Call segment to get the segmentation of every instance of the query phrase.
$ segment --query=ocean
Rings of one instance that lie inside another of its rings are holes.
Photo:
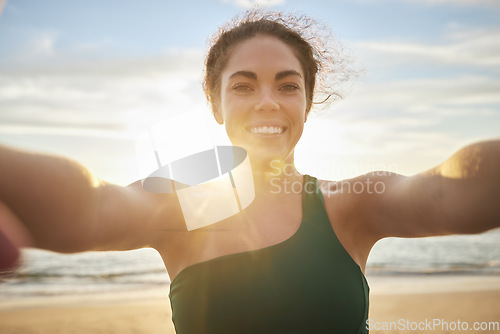
[[[62,254],[34,249],[25,249],[23,253],[23,265],[13,274],[0,276],[0,307],[12,301],[52,296],[114,295],[133,292],[142,297],[150,296],[167,297],[170,281],[159,254],[154,249],[144,249],[121,252],[89,252],[73,254]],[[412,239],[390,238],[381,240],[374,246],[368,260],[366,272],[366,276],[423,275],[492,275],[500,277],[500,228],[483,234],[420,238]]]

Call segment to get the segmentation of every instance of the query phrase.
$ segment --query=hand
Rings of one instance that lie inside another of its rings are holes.
[[[27,247],[33,245],[33,243],[28,231],[26,229],[21,223],[18,217],[0,200],[0,274],[2,273],[14,271],[19,264],[20,260],[20,247]]]

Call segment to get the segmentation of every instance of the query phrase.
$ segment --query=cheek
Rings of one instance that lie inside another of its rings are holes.
[[[303,97],[297,97],[297,99],[290,100],[288,104],[288,110],[293,110],[294,116],[291,116],[296,120],[294,121],[299,122],[303,124],[307,118],[307,110],[306,112],[307,105]]]
[[[229,104],[227,104],[222,108],[221,112],[224,122],[226,133],[231,136],[235,136],[241,131],[241,127],[243,120],[243,113],[239,113],[236,106]]]
[[[242,120],[243,117],[247,111],[245,107],[249,105],[247,100],[235,97],[231,97],[224,100],[223,99],[220,110],[225,122],[229,122],[234,123]]]
[[[304,128],[304,124],[302,121],[302,123],[299,127],[297,132],[297,136],[295,137],[299,138],[297,140],[302,136]]]

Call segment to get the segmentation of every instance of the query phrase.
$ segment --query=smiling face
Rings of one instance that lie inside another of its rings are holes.
[[[287,163],[293,163],[293,153],[295,146],[302,135],[304,123],[306,119],[306,97],[303,71],[300,63],[289,46],[274,37],[263,35],[258,35],[236,45],[231,51],[228,62],[221,74],[220,99],[215,115],[218,122],[225,124],[227,133],[233,145],[245,148],[253,161],[269,162],[273,160],[280,160]]]

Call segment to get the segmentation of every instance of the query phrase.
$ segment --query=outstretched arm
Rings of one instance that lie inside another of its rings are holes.
[[[383,177],[382,181],[386,184],[386,191],[372,201],[373,207],[371,219],[367,217],[367,222],[371,231],[377,239],[388,236],[407,237],[413,237],[452,234],[467,234],[483,232],[500,226],[500,140],[491,140],[472,144],[461,149],[440,165],[426,172],[410,177],[395,175]]]
[[[23,152],[0,146],[0,200],[15,214],[25,227],[32,239],[33,246],[61,252],[73,252],[100,249],[108,249],[121,250],[139,248],[154,244],[158,230],[167,228],[178,216],[178,202],[171,194],[161,195],[146,192],[140,187],[123,187],[107,183],[96,178],[84,167],[68,159],[57,157]]]

